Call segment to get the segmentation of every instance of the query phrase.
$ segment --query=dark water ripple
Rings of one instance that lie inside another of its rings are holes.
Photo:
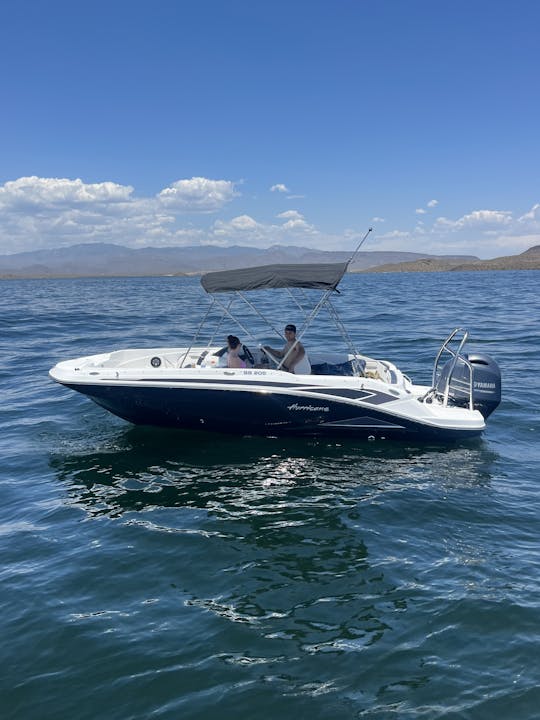
[[[1,283],[0,358],[1,624],[3,671],[0,682],[2,718],[62,718],[277,718],[537,718],[540,698],[537,665],[540,642],[539,362],[540,344],[538,272],[348,277],[337,302],[362,350],[394,360],[418,382],[429,382],[433,358],[442,337],[458,324],[470,328],[473,347],[496,357],[503,371],[503,401],[482,440],[448,447],[224,437],[133,428],[46,379],[48,368],[60,359],[124,346],[184,344],[195,329],[202,308],[197,279],[152,279],[17,281]],[[275,308],[280,324],[288,309]],[[314,332],[309,344],[327,338]]]

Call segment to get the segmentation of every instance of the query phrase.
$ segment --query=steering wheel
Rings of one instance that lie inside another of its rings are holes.
[[[282,359],[275,356],[268,349],[263,346],[261,346],[261,353],[274,363],[276,369],[279,365]]]
[[[196,366],[201,366],[204,360],[208,353],[208,351],[206,350],[204,351],[203,351],[199,357],[196,362]]]

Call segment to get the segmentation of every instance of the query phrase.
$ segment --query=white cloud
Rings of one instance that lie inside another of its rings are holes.
[[[20,210],[27,211],[31,208],[43,208],[47,209],[58,208],[65,206],[77,206],[104,203],[129,202],[134,189],[130,186],[124,186],[111,182],[88,184],[79,179],[74,180],[55,178],[43,178],[32,176],[6,182],[0,189],[0,208],[6,211],[13,211]]]
[[[187,212],[214,212],[220,209],[238,195],[233,182],[224,180],[212,180],[201,177],[179,180],[160,192],[157,197],[166,207],[170,207]]]
[[[394,230],[378,236],[378,239],[381,240],[398,239],[409,238],[411,234],[409,231],[405,231],[396,229]]]
[[[518,223],[528,223],[532,222],[533,223],[537,222],[540,223],[540,203],[537,203],[532,207],[530,211],[518,218]]]
[[[372,224],[373,223],[381,223],[385,222],[385,219],[381,217],[376,216],[371,219]]]
[[[234,218],[229,221],[225,221],[217,220],[213,226],[213,232],[217,235],[233,234],[239,232],[243,233],[257,231],[257,234],[262,227],[251,217],[247,215],[242,215]]]
[[[258,222],[249,215],[242,215],[228,221],[216,220],[210,229],[208,237],[210,242],[217,240],[223,244],[234,244],[238,243],[260,247],[266,247],[277,244],[307,244],[311,247],[320,244],[321,238],[316,228],[307,222],[302,214],[295,210],[281,212],[277,217],[284,222],[280,224]]]
[[[290,220],[293,219],[303,219],[303,215],[297,211],[295,210],[289,210],[281,213],[277,215],[278,218]]]
[[[488,229],[493,226],[506,226],[512,223],[512,211],[476,210],[455,220],[450,220],[444,217],[437,218],[435,225],[448,230],[461,230],[467,228]]]
[[[273,192],[286,193],[290,192],[286,185],[281,183],[280,183],[272,185],[269,191]]]
[[[423,215],[428,213],[428,211],[426,208],[430,209],[435,207],[438,205],[438,201],[434,199],[433,199],[429,201],[428,202],[425,208],[421,207],[422,208],[417,208],[415,211],[416,214]]]
[[[465,226],[500,225],[508,225],[512,220],[512,211],[477,210],[463,217],[457,222]]]
[[[288,231],[299,231],[305,234],[308,233],[313,235],[316,231],[315,227],[309,224],[303,219],[299,218],[300,219],[292,219],[286,222],[283,226],[284,229]]]
[[[307,223],[303,215],[299,212],[295,210],[291,210],[280,213],[278,217],[287,221],[282,226],[286,231],[302,232],[310,235],[316,233],[316,230],[314,226]]]
[[[247,215],[236,216],[231,222],[231,225],[237,229],[246,230],[250,230],[258,227],[259,224],[251,217]]]

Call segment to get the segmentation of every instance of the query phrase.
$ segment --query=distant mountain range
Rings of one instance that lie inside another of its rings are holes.
[[[185,275],[275,263],[311,263],[342,262],[349,259],[351,252],[321,251],[302,247],[276,245],[266,249],[237,246],[224,248],[213,246],[169,247],[133,249],[115,244],[91,243],[48,250],[43,250],[0,256],[0,278],[80,277]],[[457,255],[433,255],[409,252],[375,251],[359,252],[350,268],[350,272],[426,272],[467,270],[540,269],[540,244],[518,255],[485,260],[473,256]]]
[[[20,253],[9,255],[0,255],[0,278],[114,276],[145,276],[198,274],[203,272],[278,263],[309,263],[342,262],[349,259],[351,252],[321,251],[302,247],[276,245],[266,249],[237,246],[224,248],[213,246],[171,247],[133,249],[115,244],[90,243],[61,248]],[[418,262],[427,259],[455,264],[467,264],[480,260],[473,256],[437,256],[410,252],[367,251],[359,252],[350,268],[353,273],[376,267]]]

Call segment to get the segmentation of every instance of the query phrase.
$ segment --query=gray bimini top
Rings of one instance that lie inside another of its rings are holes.
[[[297,288],[318,289],[324,291],[335,290],[341,279],[347,270],[348,262],[342,263],[308,264],[277,264],[206,273],[201,279],[201,283],[205,291],[210,294],[240,291],[287,288]]]

